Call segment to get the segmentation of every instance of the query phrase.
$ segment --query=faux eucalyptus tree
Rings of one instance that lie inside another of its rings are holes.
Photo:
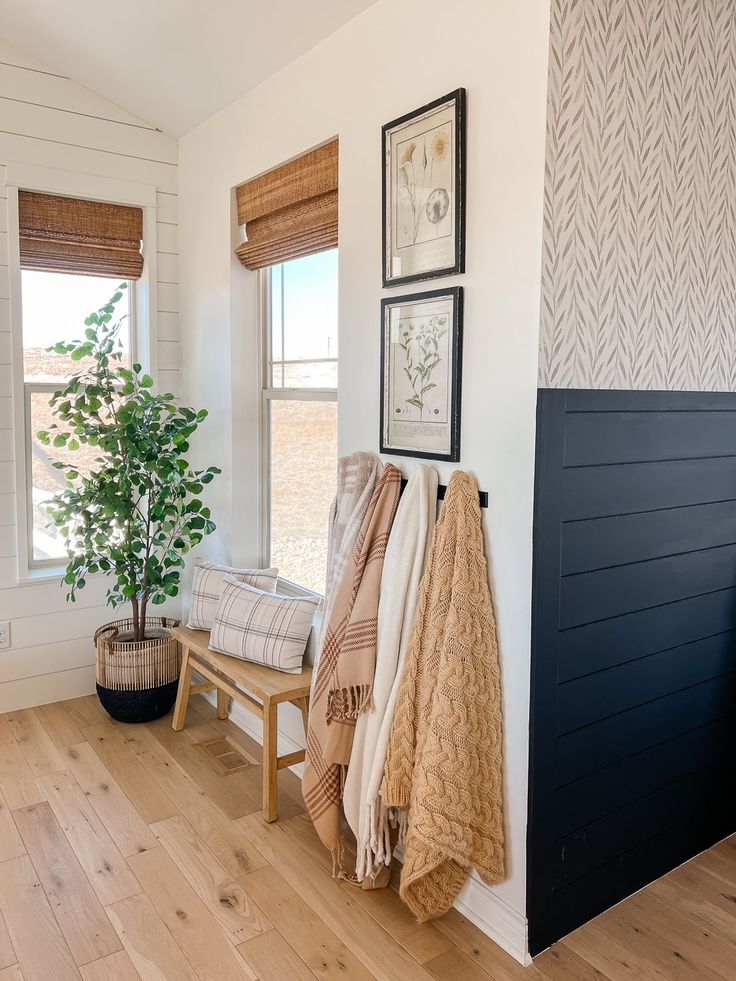
[[[208,413],[177,405],[173,394],[154,394],[152,378],[137,364],[127,367],[120,334],[126,318],[115,317],[126,284],[122,284],[108,302],[85,320],[85,340],[58,343],[47,350],[80,362],[80,372],[69,377],[64,388],[54,393],[50,401],[56,423],[37,436],[43,445],[75,451],[91,446],[96,456],[84,466],[71,455],[71,462],[54,461],[53,466],[66,473],[65,487],[48,504],[49,513],[65,541],[69,559],[64,580],[70,588],[67,598],[73,601],[91,573],[105,573],[114,580],[107,593],[107,602],[114,607],[129,601],[132,607],[134,641],[145,639],[147,609],[177,595],[186,553],[216,528],[198,495],[220,470],[214,467],[193,471],[186,458],[190,438]]]

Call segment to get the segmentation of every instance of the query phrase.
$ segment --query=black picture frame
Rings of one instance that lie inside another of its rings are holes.
[[[430,280],[465,272],[466,154],[466,89],[459,88],[444,96],[383,125],[382,130],[382,283],[385,288]],[[439,109],[449,103],[454,103],[456,135],[454,143],[454,187],[455,231],[454,235],[455,263],[413,274],[401,276],[390,276],[390,268],[392,253],[390,210],[390,191],[392,175],[391,142],[392,133],[425,115]]]
[[[380,450],[382,454],[455,462],[460,461],[461,425],[463,323],[464,290],[460,285],[426,292],[384,297],[381,302],[381,368],[380,391]],[[389,407],[391,402],[388,373],[390,366],[389,338],[390,320],[388,313],[392,307],[414,304],[425,304],[438,299],[452,297],[452,336],[449,341],[451,398],[449,424],[449,452],[436,452],[394,444],[389,441]]]

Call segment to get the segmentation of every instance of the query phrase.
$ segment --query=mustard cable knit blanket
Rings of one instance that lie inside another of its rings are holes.
[[[408,647],[389,742],[382,794],[385,804],[399,809],[407,842],[399,893],[421,922],[447,912],[474,866],[489,886],[504,879],[504,850],[502,816],[502,744],[500,682],[496,636],[483,543],[477,481],[458,470],[451,478],[436,527],[427,567],[421,582],[417,611]]]

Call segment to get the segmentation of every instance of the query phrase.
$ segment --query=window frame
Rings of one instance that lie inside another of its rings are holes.
[[[261,503],[259,524],[260,558],[262,567],[269,567],[271,560],[271,403],[275,401],[299,401],[338,402],[338,388],[317,388],[273,387],[272,382],[272,323],[273,293],[271,287],[271,275],[274,265],[259,269],[259,301],[258,305],[260,364],[260,384],[261,390],[259,426],[260,432],[260,499]],[[307,587],[279,575],[279,590],[284,583],[290,595],[323,596]],[[339,349],[337,358],[321,359],[311,359],[306,363],[337,363],[339,373]],[[305,363],[306,359],[287,360],[281,359],[276,363],[283,364]],[[283,329],[283,308],[281,320]]]
[[[32,466],[27,439],[30,423],[26,402],[23,348],[22,293],[20,260],[18,195],[19,189],[141,207],[143,211],[143,273],[136,285],[135,300],[131,307],[131,317],[135,317],[134,334],[130,339],[138,360],[154,381],[158,381],[157,189],[155,185],[25,163],[9,162],[5,168],[4,187],[7,199],[9,313],[12,351],[12,377],[11,400],[13,420],[14,499],[16,585],[48,582],[62,576],[67,563],[63,558],[55,560],[33,560],[33,551],[29,546],[29,533],[32,541],[32,510],[28,509],[27,482]]]
[[[64,386],[62,381],[41,382],[25,380],[25,366],[23,366],[23,399],[24,457],[26,532],[27,566],[30,573],[47,570],[57,571],[65,565],[64,557],[52,557],[44,559],[35,559],[33,509],[33,440],[31,403],[33,394],[48,392],[49,396]],[[138,353],[136,281],[128,280],[127,285],[129,300],[129,355],[131,364],[137,360]],[[23,326],[21,321],[21,338]],[[47,275],[58,275],[56,272]]]

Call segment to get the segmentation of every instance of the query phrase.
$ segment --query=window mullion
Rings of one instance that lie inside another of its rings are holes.
[[[271,400],[317,401],[322,401],[326,402],[337,401],[337,389],[311,389],[289,388],[272,388],[264,390],[264,395],[266,399]]]
[[[280,267],[280,273],[281,283],[280,292],[281,314],[280,322],[281,330],[281,355],[282,359],[281,368],[281,387],[284,388],[285,378],[284,360],[286,355],[285,342],[285,302],[284,297],[285,293],[284,286],[284,264],[282,263]]]

